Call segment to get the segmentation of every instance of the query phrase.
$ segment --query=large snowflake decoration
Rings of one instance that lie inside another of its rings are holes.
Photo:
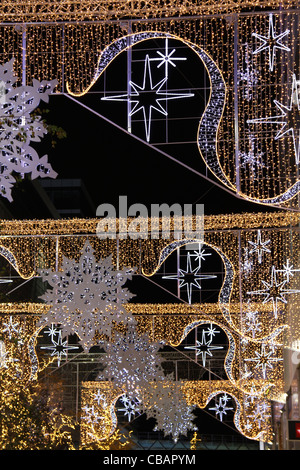
[[[141,397],[143,391],[149,387],[149,383],[163,375],[161,364],[161,358],[158,352],[162,344],[155,342],[151,342],[147,334],[139,335],[133,325],[129,325],[125,334],[115,332],[114,341],[107,342],[104,348],[107,354],[106,365],[104,370],[98,378],[102,379],[112,380],[116,386],[126,391],[127,398],[131,400]]]
[[[96,344],[95,333],[110,336],[113,328],[116,324],[133,321],[133,317],[126,310],[124,306],[133,296],[126,288],[122,287],[132,276],[133,270],[127,267],[122,270],[115,270],[110,256],[97,263],[90,244],[87,240],[84,246],[78,263],[65,257],[62,262],[61,270],[55,271],[39,270],[43,280],[48,282],[52,288],[41,297],[50,307],[49,311],[40,318],[40,325],[59,324],[63,335],[77,334],[80,339],[80,343],[85,350]]]
[[[49,96],[57,84],[57,80],[47,81],[39,81],[34,78],[32,86],[15,86],[17,79],[14,75],[13,67],[14,59],[12,59],[4,65],[0,65],[0,194],[12,202],[12,197],[11,193],[12,187],[15,182],[14,172],[24,179],[24,174],[31,174],[31,180],[40,177],[46,177],[55,178],[57,174],[48,162],[47,154],[40,158],[34,148],[30,146],[31,141],[36,142],[40,141],[47,131],[42,122],[41,117],[32,114],[39,104],[41,100],[48,102]]]
[[[186,436],[189,430],[197,431],[197,428],[193,422],[196,416],[192,413],[195,406],[188,405],[182,389],[182,386],[180,382],[173,382],[166,379],[156,383],[148,398],[146,405],[145,412],[148,418],[155,418],[156,422],[155,431],[163,431],[165,436],[171,435],[175,442],[177,442],[181,434]]]

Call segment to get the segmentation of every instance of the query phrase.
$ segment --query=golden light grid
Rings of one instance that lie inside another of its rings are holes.
[[[74,218],[70,219],[35,219],[21,220],[1,219],[0,230],[0,237],[28,235],[39,235],[46,238],[51,235],[90,234],[95,234],[100,218],[91,218],[87,219],[79,218]],[[300,213],[284,211],[272,212],[252,212],[210,215],[204,215],[204,231],[233,230],[239,229],[241,230],[265,228],[280,228],[289,227],[296,228],[300,221]],[[141,227],[141,231],[148,229],[151,224],[151,218],[145,219]],[[196,217],[192,215],[192,228],[196,229]],[[129,226],[133,218],[128,217],[127,222]],[[173,226],[173,216],[170,219],[171,229]],[[160,226],[164,222],[160,217]],[[117,229],[118,231],[119,222],[117,218]],[[124,224],[125,220],[121,222]]]
[[[299,39],[297,24],[298,13],[291,8],[273,12],[269,3],[270,10],[232,15],[168,18],[158,18],[154,20],[133,20],[131,16],[124,21],[90,22],[83,23],[79,22],[59,24],[32,23],[26,26],[26,53],[25,57],[27,82],[31,82],[33,78],[41,79],[58,79],[57,93],[69,91],[76,94],[84,93],[90,87],[102,53],[106,48],[117,40],[126,37],[129,24],[133,35],[143,32],[155,31],[198,46],[210,56],[222,74],[226,85],[226,98],[223,117],[219,124],[217,144],[220,171],[224,174],[229,186],[241,197],[260,204],[272,204],[297,210],[298,204],[296,196],[299,184],[292,139],[287,135],[280,139],[274,139],[278,126],[270,125],[248,125],[245,116],[249,118],[266,117],[275,112],[273,99],[288,105],[291,82],[291,72],[299,78],[299,62],[297,58]],[[291,31],[285,39],[291,52],[276,50],[275,67],[271,74],[268,68],[267,50],[254,56],[248,49],[258,47],[258,40],[254,41],[253,33],[267,34],[270,11],[272,11],[275,31],[279,28]],[[22,77],[22,67],[24,63],[23,47],[24,27],[16,28],[12,25],[4,25],[0,37],[0,52],[3,62],[15,57],[16,74]],[[258,166],[253,174],[253,167],[237,163],[237,153],[243,154],[251,151],[251,139],[254,140],[255,151],[264,155],[263,166]],[[252,68],[251,73],[256,72],[256,77],[248,78],[255,81],[251,85],[241,77],[245,70],[247,59]],[[236,42],[237,54],[231,54]],[[213,173],[215,168],[212,163],[209,167]],[[236,111],[238,115],[238,129],[236,125]],[[251,100],[246,96],[250,89]]]
[[[144,1],[140,0],[86,0],[82,1],[70,0],[63,0],[58,2],[43,0],[5,0],[1,2],[0,13],[1,22],[26,22],[66,21],[105,20],[126,18],[130,17],[145,18],[153,17],[158,18],[174,16],[193,15],[219,13],[227,13],[256,8],[290,8],[297,6],[297,2],[290,0],[265,0],[261,1],[255,0],[250,1],[238,0],[222,0],[217,2],[214,0],[205,0],[198,2],[195,0],[188,0],[182,1],[178,0],[164,1],[148,0]]]
[[[265,405],[270,406],[270,402],[264,400],[253,393],[245,394],[228,381],[184,381],[181,386],[188,405],[196,406],[203,410],[214,397],[225,393],[231,397],[235,405],[234,418],[234,424],[241,434],[250,439],[257,440],[261,440],[265,442],[272,442],[272,429],[270,416],[266,418],[267,413],[262,421],[258,422],[255,419],[255,414],[259,409]],[[87,433],[93,431],[96,440],[106,439],[114,431],[117,424],[115,412],[114,408],[117,400],[121,395],[120,390],[114,387],[113,383],[107,382],[83,382],[82,386],[83,406],[93,406],[96,413],[103,414],[104,419],[96,426],[91,425],[88,428],[84,422],[82,437],[83,443],[91,441],[87,437]],[[155,395],[155,391],[157,384],[155,382],[149,383],[149,387],[144,393],[143,399],[147,410],[147,402],[150,395]],[[104,410],[102,404],[98,407],[95,398],[98,393],[103,394],[106,400]],[[255,384],[258,389],[262,387],[258,380]],[[173,383],[169,382],[170,390],[171,390]],[[251,426],[249,428],[249,422],[251,422]],[[166,388],[168,384],[166,380]]]
[[[241,399],[245,400],[250,397],[252,405],[259,396],[259,400],[280,400],[284,390],[282,362],[275,363],[265,379],[251,379],[244,377],[241,368],[241,363],[250,357],[255,359],[255,354],[259,349],[259,343],[249,341],[247,347],[243,350],[241,338],[237,333],[234,338],[235,345],[233,358],[229,355],[231,369],[227,380],[213,381],[211,387],[207,384],[192,382],[185,382],[184,387],[188,401],[204,408],[213,396],[222,393],[230,393],[238,405],[241,412],[242,417],[246,416],[246,410],[249,415],[249,405],[247,401],[247,410],[243,408],[244,404]],[[203,316],[199,315],[189,315],[189,310],[197,311],[197,305],[192,306],[182,305],[141,305],[131,305],[137,321],[137,328],[140,334],[151,331],[151,327],[155,332],[154,339],[158,340],[163,338],[171,343],[176,339],[180,342],[185,335],[184,330],[190,321],[199,324],[211,322],[217,325],[224,327],[218,315]],[[37,335],[33,333],[37,325],[39,313],[46,310],[48,306],[41,304],[32,304],[2,304],[0,308],[1,314],[1,330],[12,315],[14,322],[26,324],[30,331],[23,347],[28,348],[31,334],[36,348]],[[117,424],[115,418],[114,405],[118,396],[122,394],[124,390],[112,393],[112,385],[106,382],[99,387],[104,390],[106,407],[102,409],[95,407],[95,411],[106,418],[100,421],[101,425],[88,426],[85,422],[82,428],[84,433],[92,433],[95,439],[107,439],[116,429]],[[32,373],[32,357],[24,351],[22,355],[22,367],[27,370],[26,376],[27,380],[36,378],[38,373],[48,365],[35,363],[36,371]],[[238,412],[238,419],[235,423],[243,434],[243,427],[245,423]],[[245,432],[246,437],[255,438],[255,425],[250,434]],[[171,331],[181,332],[181,337],[175,337],[167,333]],[[100,384],[93,382],[91,388],[97,388]],[[209,310],[209,305],[204,306],[205,311]],[[215,306],[211,305],[211,311],[215,310]],[[180,315],[174,312],[179,309]],[[187,315],[183,313],[186,308]],[[26,362],[27,368],[23,367]],[[151,312],[148,316],[146,312]]]
[[[221,259],[225,276],[220,287],[218,303],[208,309],[207,314],[219,312],[228,326],[245,336],[245,319],[249,308],[256,310],[256,305],[259,309],[263,296],[248,295],[262,288],[264,282],[270,283],[273,266],[280,271],[287,261],[297,269],[298,263],[298,255],[300,248],[298,228],[289,226],[292,214],[285,214],[285,218],[279,218],[278,228],[266,229],[262,230],[262,236],[270,241],[271,252],[264,255],[263,262],[259,264],[257,259],[250,276],[243,271],[244,252],[257,238],[257,229],[236,230],[235,216],[226,220],[220,217],[214,225],[218,227],[219,220],[224,220],[222,229],[205,231],[204,244],[227,260],[227,268]],[[76,261],[85,242],[88,238],[98,259],[112,255],[112,260],[115,266],[136,268],[136,273],[148,277],[154,276],[163,263],[176,249],[177,245],[173,246],[171,251],[167,251],[166,259],[163,255],[170,244],[170,240],[133,240],[129,239],[119,240],[101,240],[95,235],[83,235],[84,224],[72,220],[64,226],[63,221],[52,221],[57,235],[61,225],[64,235],[39,236],[38,231],[46,229],[51,233],[51,224],[42,220],[35,225],[29,224],[25,232],[32,226],[32,235],[6,236],[0,237],[0,244],[12,255],[17,272],[25,279],[36,276],[39,268],[56,270],[60,267],[63,256]],[[293,322],[292,342],[299,339],[299,318],[291,318],[292,305],[296,306],[299,299],[299,294],[288,294],[288,304],[280,304],[280,313],[276,316],[273,311],[272,302],[264,303],[265,316],[260,333],[256,333],[258,340],[267,337],[271,332]],[[247,215],[237,222],[247,221],[249,226],[264,226],[271,224],[271,220]],[[229,295],[224,299],[222,293],[226,286],[226,277],[230,277]],[[283,272],[277,274],[279,280],[283,282]],[[297,219],[294,214],[291,220],[295,223]],[[66,225],[71,233],[66,235]],[[293,289],[297,289],[295,279]],[[85,228],[92,228],[88,224]]]
[[[253,338],[246,334],[242,335],[230,326],[220,314],[215,314],[216,306],[207,304],[192,307],[193,315],[186,306],[171,304],[135,304],[128,304],[127,311],[133,313],[136,323],[136,330],[139,335],[148,334],[151,341],[161,341],[175,348],[179,346],[191,331],[200,326],[212,324],[220,328],[226,334],[228,341],[228,349],[226,353],[225,367],[228,380],[241,390],[248,394],[253,385],[253,378],[244,378],[244,366],[249,358],[256,358],[256,351],[260,352],[263,344],[265,348],[271,347],[276,349],[278,353],[272,353],[273,360],[277,358],[265,377],[264,386],[273,387],[269,396],[275,399],[282,394],[283,366],[281,359],[283,352],[283,336],[285,332],[285,327],[279,328],[273,336],[261,339]],[[42,304],[22,304],[20,307],[17,303],[9,308],[4,304],[0,304],[0,326],[2,331],[11,318],[12,323],[30,325],[31,333],[26,340],[26,351],[29,343],[36,348],[38,334],[42,329],[39,325],[38,320],[41,315],[47,312],[50,307]],[[32,350],[31,360],[35,359],[35,371],[32,376],[36,375],[38,371],[48,366],[44,362],[41,366],[35,357],[36,353]],[[259,311],[258,319],[263,326],[266,307],[261,303],[261,311],[256,304],[255,308]],[[111,335],[112,341],[116,332],[126,331],[126,325],[116,325]],[[102,335],[96,333],[94,340],[96,345],[99,341],[108,340]],[[258,370],[259,377],[262,371]],[[70,314],[70,322],[72,319],[72,314]],[[248,364],[250,369],[252,364]]]

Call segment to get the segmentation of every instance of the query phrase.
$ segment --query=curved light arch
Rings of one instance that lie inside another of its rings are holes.
[[[232,191],[236,189],[224,172],[219,160],[217,149],[217,135],[223,114],[226,98],[226,85],[220,70],[209,54],[197,45],[177,35],[163,32],[151,31],[143,32],[126,35],[114,41],[103,50],[99,57],[96,71],[90,84],[84,91],[77,93],[72,91],[68,83],[66,86],[67,92],[74,97],[80,97],[85,95],[93,86],[112,61],[120,54],[137,44],[154,38],[178,40],[194,51],[200,59],[206,70],[210,81],[210,96],[205,109],[200,119],[197,134],[197,143],[199,152],[205,163],[215,176]],[[209,146],[210,158],[215,171],[212,171],[204,156],[203,151],[207,144],[207,130],[206,128],[205,139],[201,139],[202,128],[209,125],[209,133],[211,134],[208,140],[212,143]],[[213,110],[214,117],[212,119],[211,110]]]
[[[71,96],[78,97],[84,96],[92,87],[111,62],[121,53],[129,49],[140,42],[155,38],[168,38],[180,41],[195,52],[201,60],[207,72],[210,83],[210,95],[204,111],[199,121],[197,136],[197,144],[199,153],[205,164],[212,174],[224,186],[237,197],[258,204],[268,206],[281,207],[286,210],[298,210],[284,206],[287,202],[296,197],[300,190],[300,181],[296,182],[284,192],[271,198],[256,198],[238,190],[236,183],[231,181],[225,173],[220,161],[217,146],[217,136],[222,119],[225,106],[227,91],[225,81],[219,68],[209,54],[196,44],[184,39],[177,35],[169,33],[149,30],[142,32],[125,35],[106,46],[100,54],[97,65],[96,71],[89,86],[83,92],[73,92],[70,87],[69,83],[66,84],[67,93]],[[207,140],[207,133],[211,134]],[[205,128],[205,132],[201,131]]]

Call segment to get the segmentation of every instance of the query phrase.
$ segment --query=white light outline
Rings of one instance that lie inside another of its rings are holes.
[[[168,78],[168,75],[154,85],[153,85],[149,55],[147,53],[144,64],[144,73],[142,86],[141,86],[129,80],[129,84],[134,91],[133,93],[102,97],[101,100],[106,101],[126,101],[135,105],[128,114],[129,118],[141,110],[143,113],[146,137],[147,142],[150,142],[151,126],[152,110],[155,110],[165,116],[169,116],[167,110],[162,106],[161,101],[165,101],[173,99],[177,99],[193,97],[194,93],[174,93],[166,92],[161,90]],[[155,91],[156,96],[161,96],[161,98],[156,98],[155,101],[156,105],[150,104],[147,113],[144,105],[140,105],[140,99],[132,99],[132,97],[141,97],[140,92],[144,92],[148,81],[151,89],[147,92],[151,92]]]
[[[282,39],[290,33],[290,30],[288,29],[282,33],[276,35],[274,29],[273,16],[271,13],[269,16],[269,25],[268,36],[264,36],[257,33],[252,33],[252,36],[262,41],[262,44],[253,52],[253,56],[265,50],[269,50],[269,66],[270,72],[274,70],[275,57],[276,53],[276,49],[277,49],[289,52],[291,49],[280,42]],[[272,45],[270,44],[272,40]]]

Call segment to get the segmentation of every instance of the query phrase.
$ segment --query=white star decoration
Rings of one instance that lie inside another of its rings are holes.
[[[206,364],[206,357],[209,356],[213,357],[212,356],[211,350],[223,349],[223,346],[213,346],[211,345],[212,339],[212,335],[209,340],[206,337],[206,331],[202,329],[202,337],[201,341],[197,340],[196,341],[196,345],[194,346],[186,346],[185,349],[194,349],[196,352],[196,356],[201,355],[202,357],[202,362],[204,368]]]
[[[284,45],[281,41],[284,37],[288,35],[290,31],[288,29],[281,33],[277,35],[274,30],[273,16],[271,13],[269,16],[269,28],[268,35],[264,36],[257,33],[253,33],[251,34],[263,43],[253,52],[254,55],[259,53],[265,50],[268,50],[269,56],[269,66],[270,72],[274,70],[275,57],[277,49],[285,51],[290,51],[290,48]]]
[[[281,115],[272,116],[264,118],[259,118],[251,120],[248,120],[248,123],[263,123],[278,124],[282,126],[275,136],[275,140],[277,140],[288,134],[292,137],[295,155],[295,160],[296,164],[299,164],[300,156],[300,111],[299,88],[298,82],[295,74],[293,74],[292,87],[290,98],[290,102],[288,106],[284,105],[276,100],[274,100],[275,106],[281,111]]]
[[[270,243],[270,239],[266,241],[262,242],[261,232],[262,231],[258,230],[257,235],[257,241],[255,242],[249,241],[248,243],[254,247],[249,251],[249,255],[250,254],[257,252],[258,256],[258,261],[260,265],[262,261],[262,255],[265,251],[265,253],[269,253],[272,251],[266,246]]]
[[[153,84],[149,55],[146,55],[144,66],[144,72],[143,83],[141,86],[131,81],[129,83],[134,93],[118,95],[107,97],[103,97],[102,100],[119,101],[126,101],[134,105],[129,114],[130,117],[140,111],[143,113],[144,119],[146,138],[148,143],[150,139],[152,116],[154,110],[165,116],[169,115],[166,110],[160,102],[174,99],[187,98],[195,95],[191,93],[172,93],[161,90],[167,81],[168,75],[154,85]]]
[[[269,302],[271,301],[273,305],[273,309],[274,317],[277,318],[278,310],[278,302],[287,303],[287,301],[283,294],[288,294],[299,293],[300,290],[292,289],[284,289],[284,287],[287,283],[287,280],[279,282],[277,280],[277,272],[275,266],[272,266],[271,275],[271,280],[269,283],[263,280],[261,281],[265,289],[261,290],[253,291],[249,291],[248,294],[264,295],[265,297],[263,303]]]
[[[41,349],[49,350],[52,351],[51,356],[57,356],[58,362],[58,368],[60,365],[62,357],[67,357],[67,352],[70,350],[78,349],[78,346],[72,346],[68,345],[68,340],[63,341],[62,338],[61,331],[59,331],[58,335],[58,339],[56,342],[53,338],[52,341],[52,345],[48,346],[41,346]]]
[[[257,357],[249,358],[245,359],[245,361],[257,362],[255,368],[261,368],[263,374],[263,378],[266,379],[267,368],[272,369],[274,364],[274,363],[278,362],[283,361],[283,358],[278,357],[274,356],[273,347],[268,347],[271,349],[268,351],[266,350],[267,346],[264,342],[261,346],[261,352],[255,351],[255,356]]]
[[[200,281],[204,279],[209,279],[216,278],[216,275],[204,274],[198,274],[200,267],[198,266],[192,270],[191,261],[191,256],[190,252],[187,257],[187,266],[186,270],[179,269],[179,274],[176,274],[168,276],[163,276],[163,279],[175,279],[179,281],[179,289],[185,286],[187,287],[188,303],[191,304],[192,298],[192,290],[193,286],[199,289],[201,289]]]
[[[176,66],[174,62],[177,61],[183,61],[187,59],[184,57],[174,57],[173,54],[174,54],[176,49],[175,48],[170,52],[169,53],[168,42],[168,38],[166,38],[165,43],[165,49],[164,54],[157,50],[157,54],[161,57],[157,58],[150,58],[150,61],[159,61],[159,63],[156,68],[160,68],[164,63],[165,65],[165,74],[166,78],[168,75],[168,66],[169,64],[173,66],[173,67],[177,67]]]
[[[217,418],[219,414],[220,421],[224,420],[223,419],[223,415],[226,415],[228,410],[233,410],[233,408],[227,406],[227,402],[231,399],[225,394],[219,398],[219,402],[213,407],[209,408],[209,410],[214,410],[216,413]]]
[[[293,265],[290,264],[290,260],[288,258],[287,261],[285,265],[283,265],[283,269],[281,270],[277,270],[277,272],[282,272],[285,277],[286,277],[286,281],[289,282],[291,277],[293,277],[295,272],[300,272],[300,269],[295,269],[294,270]]]

